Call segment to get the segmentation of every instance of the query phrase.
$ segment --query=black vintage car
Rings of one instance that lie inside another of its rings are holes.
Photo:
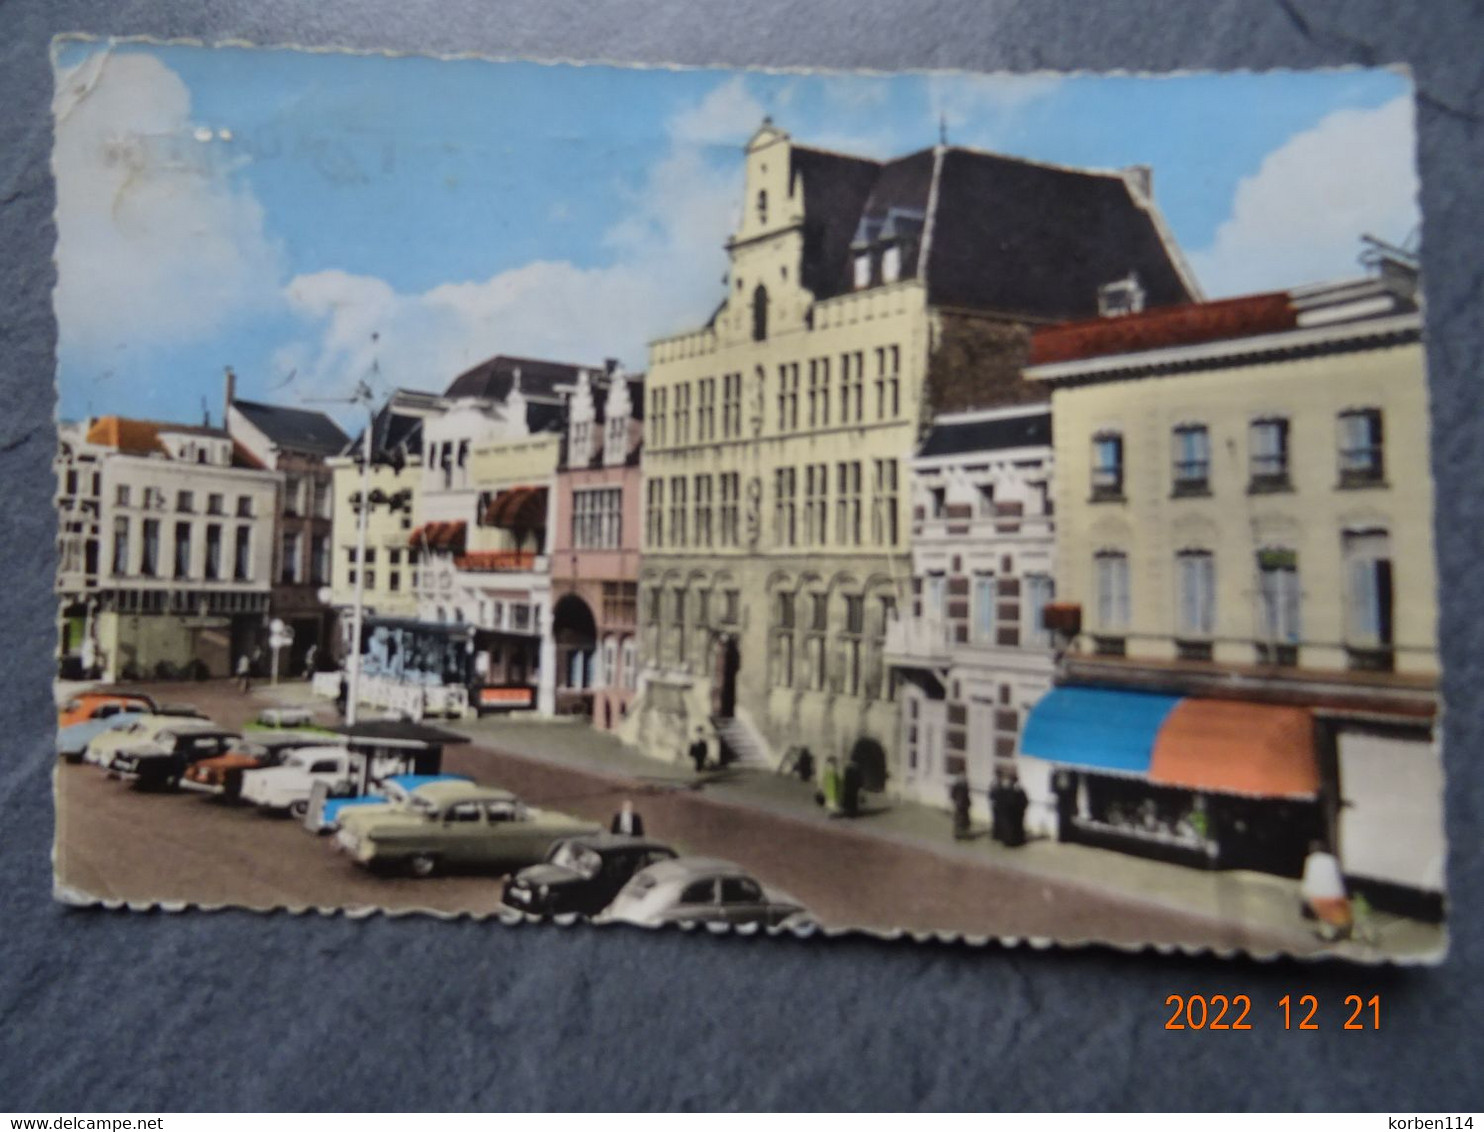
[[[109,775],[132,782],[139,789],[163,788],[172,789],[178,786],[187,769],[197,762],[222,755],[241,742],[241,736],[235,732],[197,727],[183,727],[179,730],[162,730],[151,739],[135,745],[122,748],[115,753],[108,765]]]
[[[657,862],[677,858],[677,852],[664,844],[643,838],[611,834],[599,834],[562,840],[553,846],[545,863],[523,868],[506,882],[502,901],[512,909],[534,916],[574,914],[591,917],[602,911],[636,872]]]

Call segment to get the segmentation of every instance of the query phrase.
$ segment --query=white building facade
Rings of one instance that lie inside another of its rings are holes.
[[[902,711],[899,756],[902,795],[930,805],[948,806],[950,786],[959,773],[967,778],[976,814],[988,812],[987,791],[999,772],[1015,772],[1029,796],[1028,830],[1042,834],[1054,829],[1054,797],[1040,764],[1022,765],[1016,754],[1020,731],[1027,714],[1051,686],[1054,664],[1051,638],[1042,627],[1042,610],[1054,597],[1054,529],[1050,410],[1041,405],[938,416],[912,462],[912,606],[887,631],[887,662],[898,674]]]

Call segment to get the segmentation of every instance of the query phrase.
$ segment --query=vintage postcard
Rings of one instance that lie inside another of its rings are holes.
[[[1411,80],[1396,70],[1136,76],[718,71],[382,56],[70,38],[54,46],[58,252],[57,895],[74,903],[405,911],[606,923],[873,932],[1436,962],[1447,947],[1436,585]]]

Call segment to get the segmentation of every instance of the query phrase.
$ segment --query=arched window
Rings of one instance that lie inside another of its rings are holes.
[[[768,203],[766,190],[760,190],[757,195],[757,214],[759,223],[763,225],[767,225],[768,215]]]
[[[768,323],[768,295],[765,287],[761,284],[754,290],[752,303],[753,309],[753,339],[758,342],[767,339]]]

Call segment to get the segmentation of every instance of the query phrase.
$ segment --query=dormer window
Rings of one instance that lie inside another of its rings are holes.
[[[1142,312],[1145,307],[1146,295],[1136,273],[1131,272],[1127,277],[1104,285],[1098,289],[1098,300],[1099,314],[1104,317],[1115,317]]]
[[[757,195],[757,214],[759,225],[766,225],[768,221],[768,203],[766,190],[760,190]]]
[[[856,254],[854,261],[854,289],[865,289],[871,285],[871,256],[868,250]]]
[[[884,250],[882,258],[882,277],[884,283],[893,283],[899,279],[901,267],[901,249],[899,245],[894,244],[889,246]]]

